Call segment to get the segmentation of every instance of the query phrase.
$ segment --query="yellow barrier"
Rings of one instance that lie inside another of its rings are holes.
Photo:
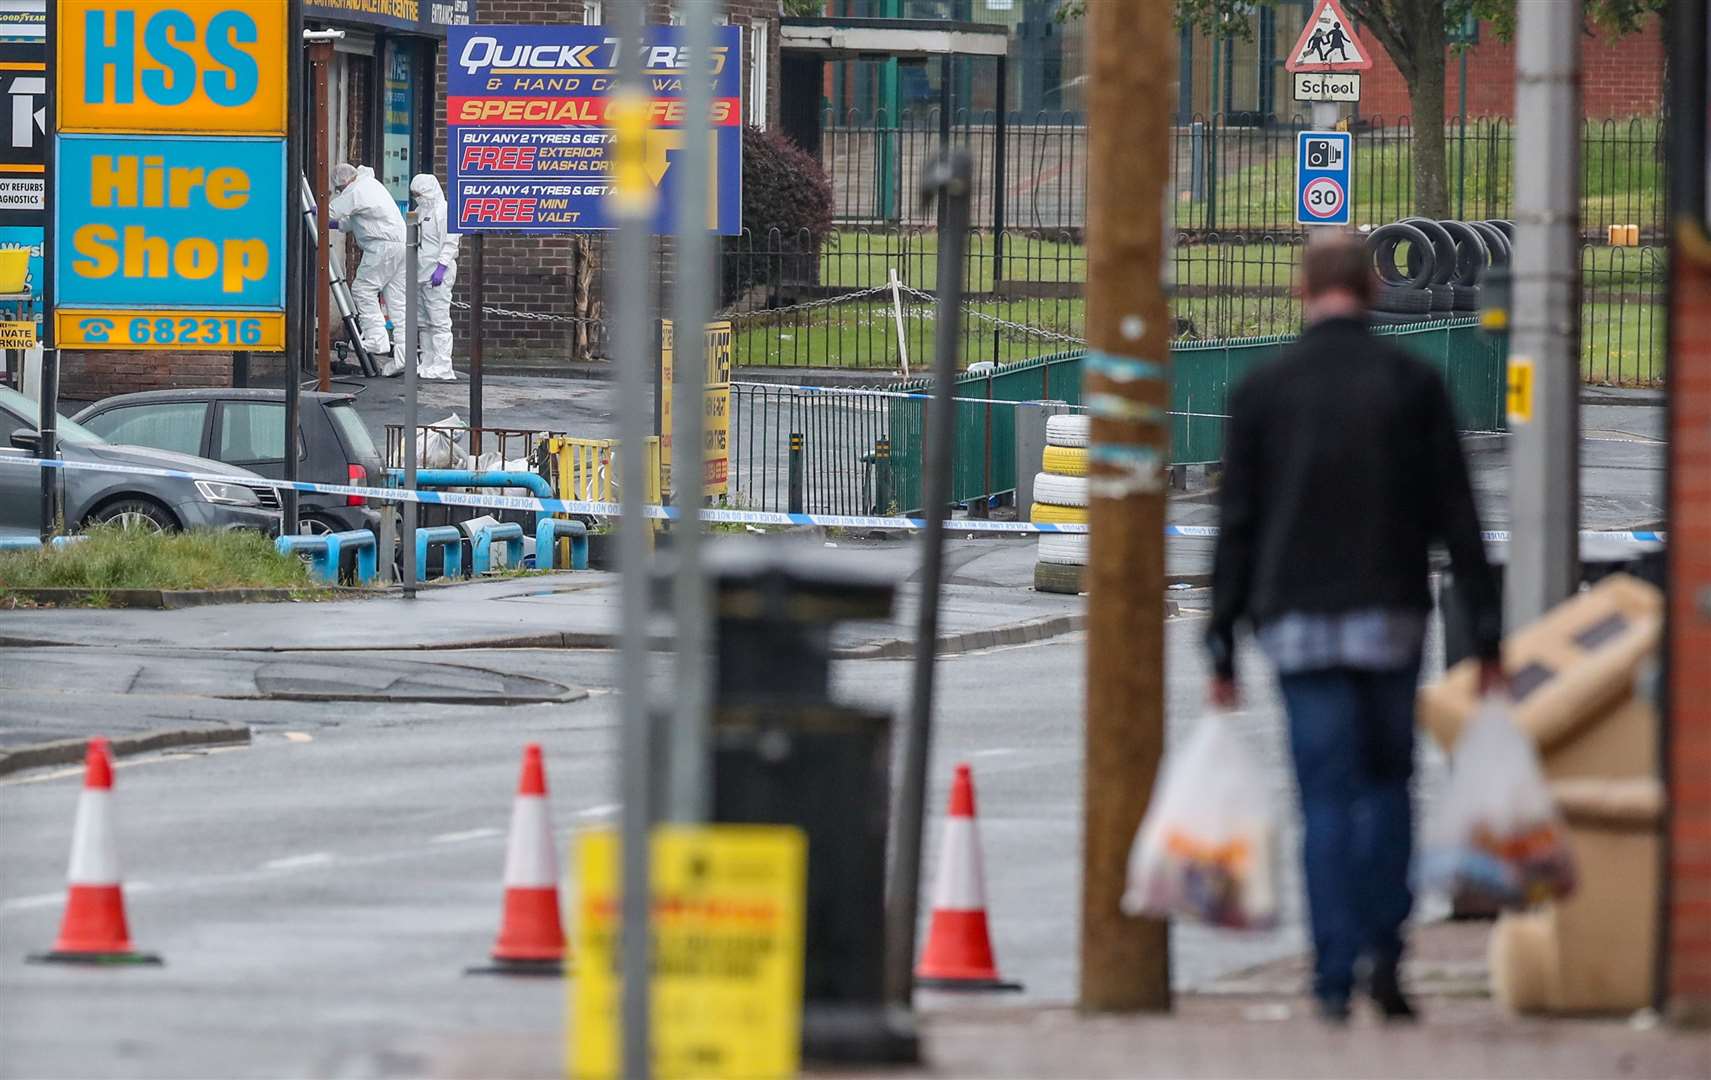
[[[550,436],[545,440],[556,498],[568,501],[617,502],[620,496],[618,468],[618,441],[610,439],[587,439],[563,436]],[[646,504],[656,505],[661,502],[661,478],[660,439],[656,436],[646,440],[646,489],[643,494]],[[568,539],[559,541],[564,547],[558,565],[569,565]],[[660,525],[656,519],[649,532],[650,538]]]

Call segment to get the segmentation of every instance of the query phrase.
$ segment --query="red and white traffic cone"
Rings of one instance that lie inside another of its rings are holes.
[[[1002,980],[998,971],[988,929],[981,850],[977,828],[973,784],[969,765],[960,763],[956,768],[945,822],[934,890],[934,903],[927,942],[915,972],[917,985],[928,988],[970,990],[1020,990],[1021,984]]]
[[[29,956],[30,961],[99,964],[160,964],[159,956],[134,951],[131,944],[125,912],[112,809],[113,774],[106,738],[91,738],[86,752],[84,788],[79,796],[68,876],[68,898],[59,934],[51,952]]]
[[[504,875],[505,893],[501,927],[491,955],[495,965],[470,971],[488,973],[561,974],[568,953],[559,907],[557,866],[541,749],[537,743],[525,746],[522,768],[512,814]]]

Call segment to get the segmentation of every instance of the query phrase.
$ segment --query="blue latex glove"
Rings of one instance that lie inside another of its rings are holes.
[[[438,287],[444,284],[444,280],[448,270],[447,264],[439,263],[432,273],[430,279],[431,286]]]
[[[339,219],[333,218],[329,218],[329,228],[332,230],[338,230],[341,228]]]

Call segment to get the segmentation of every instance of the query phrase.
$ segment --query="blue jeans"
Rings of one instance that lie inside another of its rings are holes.
[[[1346,999],[1352,991],[1355,963],[1364,955],[1378,972],[1393,971],[1403,953],[1401,929],[1413,903],[1408,881],[1412,839],[1412,810],[1409,790],[1414,748],[1414,703],[1419,671],[1418,660],[1406,669],[1383,671],[1336,669],[1285,674],[1279,679],[1289,718],[1290,743],[1304,810],[1303,856],[1315,957],[1313,992],[1322,999]]]

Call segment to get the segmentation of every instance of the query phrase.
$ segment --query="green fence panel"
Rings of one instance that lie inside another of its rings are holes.
[[[1295,339],[1287,335],[1258,338],[1175,342],[1171,350],[1170,460],[1176,464],[1208,464],[1220,461],[1229,391],[1256,367],[1274,360]],[[1389,337],[1440,372],[1449,390],[1460,427],[1465,431],[1505,430],[1505,355],[1502,341],[1482,332],[1473,318],[1374,328],[1377,335]],[[982,401],[957,402],[951,500],[962,503],[1016,487],[1013,407]],[[1054,400],[1080,405],[1083,349],[1038,357],[957,378],[956,397],[1009,401]],[[926,401],[917,399],[896,399],[889,412],[894,494],[899,509],[914,511],[922,508],[921,457]],[[891,390],[929,394],[932,385],[925,379],[890,386]]]

